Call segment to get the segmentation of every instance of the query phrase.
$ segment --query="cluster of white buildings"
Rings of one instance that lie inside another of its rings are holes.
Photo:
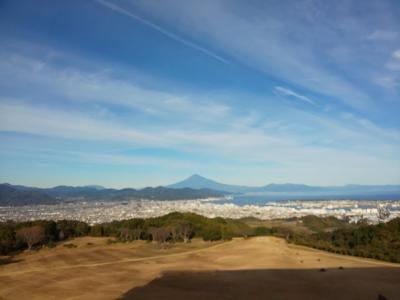
[[[348,217],[354,221],[365,218],[373,222],[377,222],[377,205],[385,205],[390,212],[389,219],[400,216],[400,201],[360,201],[356,200],[292,201],[284,201],[270,202],[263,205],[237,205],[233,203],[220,203],[214,199],[208,200],[190,200],[168,201],[139,200],[112,202],[80,202],[51,205],[44,205],[9,207],[0,207],[0,221],[11,220],[22,221],[42,219],[52,220],[69,219],[84,221],[90,224],[100,223],[133,218],[146,218],[159,216],[174,212],[191,212],[210,217],[238,218],[249,217],[255,217],[261,219],[271,219],[297,217],[308,215],[344,217]]]

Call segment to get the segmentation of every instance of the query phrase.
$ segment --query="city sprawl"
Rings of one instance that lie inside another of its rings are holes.
[[[84,221],[90,224],[109,222],[123,219],[156,217],[173,212],[193,212],[208,217],[219,217],[239,219],[245,217],[255,217],[261,219],[283,219],[308,215],[344,217],[349,217],[351,221],[356,221],[362,218],[368,219],[372,224],[378,221],[378,207],[385,207],[390,213],[388,220],[400,216],[400,201],[370,201],[348,200],[313,201],[288,201],[270,202],[263,205],[245,205],[241,206],[231,203],[218,203],[226,198],[218,199],[213,198],[205,200],[158,201],[146,200],[140,200],[104,202],[74,202],[52,205],[38,205],[13,207],[9,206],[0,207],[0,221],[12,220],[19,221],[25,221],[42,219],[47,220],[53,220],[70,219]]]

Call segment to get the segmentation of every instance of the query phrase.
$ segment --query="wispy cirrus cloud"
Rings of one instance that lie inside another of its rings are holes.
[[[355,116],[354,114],[346,112],[341,114],[342,118],[352,121],[361,126],[367,131],[371,133],[373,132],[374,133],[382,137],[386,137],[394,141],[400,141],[400,130],[392,129],[383,129],[381,128],[371,121],[365,118]]]
[[[275,87],[275,89],[276,91],[285,96],[292,97],[308,103],[312,105],[315,105],[314,101],[312,100],[308,97],[295,92],[287,88],[281,87],[282,86],[279,86]]]
[[[156,134],[150,134],[134,128],[116,124],[115,122],[98,119],[76,111],[68,112],[58,109],[52,109],[45,106],[19,103],[13,99],[12,100],[2,98],[0,105],[1,118],[0,125],[0,130],[4,132],[13,132],[47,136],[57,138],[61,138],[79,140],[98,140],[119,141],[123,140],[130,144],[147,145],[162,145],[166,143],[166,140]]]
[[[195,156],[202,155],[215,159],[218,163],[209,162],[206,169],[210,172],[227,169],[238,171],[245,171],[257,176],[263,172],[261,168],[248,169],[250,164],[268,165],[267,169],[273,169],[273,175],[264,176],[257,181],[251,176],[253,184],[273,180],[294,180],[301,177],[303,182],[315,181],[315,176],[323,168],[328,176],[328,181],[318,181],[319,184],[328,184],[332,182],[345,183],[355,176],[364,182],[370,180],[368,173],[377,168],[385,171],[386,176],[384,181],[374,178],[375,183],[395,180],[397,167],[400,163],[396,157],[398,147],[379,143],[366,133],[372,131],[374,136],[381,134],[374,126],[373,131],[364,119],[361,123],[353,115],[347,118],[364,128],[365,134],[364,138],[356,131],[344,128],[338,123],[324,125],[316,119],[308,122],[319,122],[318,127],[324,134],[329,133],[331,138],[330,146],[321,140],[316,143],[293,132],[267,132],[258,128],[245,127],[220,130],[185,128],[178,128],[159,126],[154,130],[147,128],[129,127],[106,120],[87,117],[76,112],[67,113],[59,110],[42,108],[30,105],[0,104],[0,110],[3,117],[0,122],[0,132],[14,132],[57,139],[68,139],[70,145],[79,149],[79,143],[91,141],[122,144],[126,147],[153,147],[178,150]],[[35,156],[44,161],[66,162],[71,164],[109,165],[139,167],[172,167],[180,169],[191,168],[202,169],[202,163],[183,159],[170,159],[152,155],[148,156],[106,152],[97,146],[95,151],[89,151],[60,149],[56,151],[31,149],[25,146],[16,151],[12,144],[6,144],[0,148],[3,157],[14,156],[19,153],[28,157]],[[348,146],[344,149],[335,145],[353,141],[357,139],[356,146],[370,144],[370,151],[357,151]],[[394,154],[382,157],[382,149],[389,146],[386,152]],[[344,135],[345,130],[350,131],[351,135]],[[226,158],[230,160],[229,165],[225,163]],[[383,141],[388,138],[385,133]],[[54,141],[49,144],[55,147]],[[377,156],[373,153],[378,150]]]
[[[394,59],[399,60],[400,60],[400,49],[399,49],[395,51],[394,51],[392,55]]]
[[[46,61],[33,57],[17,54],[11,54],[3,52],[0,55],[0,76],[8,89],[12,88],[19,89],[20,82],[24,82],[25,89],[29,91],[29,98],[41,101],[62,96],[65,100],[80,106],[86,104],[102,113],[107,111],[104,105],[121,107],[142,113],[146,116],[151,116],[159,118],[169,118],[172,113],[177,120],[186,118],[207,121],[223,117],[230,109],[229,105],[219,102],[215,102],[209,97],[203,97],[189,93],[175,93],[154,88],[145,88],[136,83],[129,80],[114,77],[102,68],[86,71],[72,65],[67,68],[60,67],[50,61]],[[13,81],[5,80],[12,77]]]
[[[400,49],[399,49],[395,51],[394,51],[391,56],[390,60],[386,63],[386,66],[389,70],[394,71],[399,71],[400,69]]]
[[[322,157],[330,157],[330,162],[335,161],[341,164],[345,161],[354,164],[358,161],[361,167],[362,162],[374,162],[375,167],[378,164],[395,166],[393,153],[399,148],[393,142],[398,135],[394,136],[365,119],[361,119],[349,114],[344,116],[347,120],[347,126],[343,126],[342,122],[304,115],[296,115],[306,127],[312,124],[312,132],[319,131],[315,136],[305,136],[298,130],[299,124],[292,130],[277,131],[275,127],[270,128],[254,127],[243,122],[240,128],[235,127],[237,116],[231,115],[220,121],[232,125],[219,128],[208,128],[199,124],[187,123],[185,127],[156,123],[149,127],[142,124],[125,124],[96,116],[89,116],[76,111],[67,112],[57,109],[52,109],[30,104],[20,104],[15,100],[1,99],[0,110],[2,117],[0,124],[0,131],[35,135],[58,139],[66,139],[78,144],[82,141],[92,141],[110,143],[121,143],[129,147],[154,147],[168,149],[174,149],[195,155],[207,155],[224,160],[228,158],[243,163],[268,163],[273,162],[278,165],[303,168],[307,165],[321,166],[329,164],[323,161]],[[100,158],[110,159],[109,163],[118,164],[140,164],[141,157],[137,157],[123,154],[105,154],[100,151],[92,153],[92,158],[85,162],[104,164]],[[352,149],[351,143],[358,146],[370,145],[367,152],[364,148],[361,152]],[[157,157],[154,159],[143,159],[141,165],[157,163]],[[386,142],[388,154],[385,159],[381,159],[382,149]],[[348,144],[345,150],[336,148],[337,144]],[[80,155],[75,157],[75,161],[85,161],[84,156]],[[330,135],[331,141],[328,146],[323,140]],[[288,122],[282,118],[280,122]],[[379,145],[378,149],[371,145]],[[71,153],[66,153],[68,158]]]
[[[396,39],[399,35],[399,33],[395,31],[376,29],[374,31],[370,33],[367,37],[368,40],[377,41],[391,41],[396,40]]]
[[[321,111],[305,109],[314,100],[283,85],[275,86],[278,93],[308,104],[300,108],[278,101],[273,94],[267,97],[248,93],[237,95],[233,93],[192,91],[179,88],[179,84],[172,85],[167,89],[158,89],[153,81],[141,85],[133,78],[116,70],[104,71],[104,63],[85,71],[75,60],[62,65],[50,59],[40,59],[34,56],[3,52],[0,64],[1,93],[0,104],[0,137],[11,134],[26,147],[25,136],[32,136],[38,140],[45,138],[48,148],[54,147],[62,140],[70,147],[80,149],[82,143],[92,144],[91,151],[65,151],[65,164],[118,165],[154,169],[154,165],[171,167],[164,155],[164,150],[172,150],[189,155],[191,159],[171,159],[181,170],[208,168],[210,173],[229,169],[226,173],[245,172],[253,183],[264,184],[269,181],[300,181],[321,184],[354,182],[350,178],[359,178],[360,182],[395,182],[399,163],[397,155],[399,148],[396,132],[377,125],[365,117],[361,118],[354,112],[337,120],[335,115]],[[129,148],[157,148],[161,153],[153,156],[133,155],[106,151],[112,144]],[[249,105],[234,107],[235,97],[250,100],[258,96],[265,101],[248,101]],[[42,160],[62,160],[62,146],[56,155],[40,153]],[[371,175],[376,168],[385,171],[385,178]],[[6,143],[7,149],[6,158],[13,154],[13,143]],[[318,181],[321,170],[326,170],[327,177]],[[107,69],[114,69],[111,64]],[[27,150],[24,155],[31,155]],[[231,100],[228,105],[226,99]]]
[[[231,63],[228,60],[208,49],[200,45],[182,37],[156,24],[125,9],[115,4],[108,1],[102,0],[94,0],[98,3],[109,9],[110,9],[118,13],[126,16],[145,25],[174,40],[180,43],[193,49],[209,56],[223,63],[227,64]]]
[[[147,13],[189,33],[194,36],[206,41],[245,64],[263,72],[269,76],[283,80],[312,91],[337,100],[349,106],[368,111],[374,104],[366,92],[332,70],[329,65],[328,52],[339,43],[348,43],[351,39],[347,36],[341,42],[338,38],[338,32],[343,29],[338,27],[337,22],[330,19],[323,21],[331,23],[331,27],[316,25],[325,17],[329,8],[324,6],[313,8],[312,12],[319,10],[315,15],[305,10],[304,3],[289,7],[284,3],[269,5],[268,9],[262,5],[249,9],[242,9],[242,5],[236,3],[228,5],[222,1],[204,1],[201,5],[182,1],[166,1],[161,3],[150,1],[130,2],[134,7],[138,7]],[[302,39],[297,39],[293,36],[302,36]],[[286,17],[284,12],[291,16]],[[309,17],[303,20],[304,15]],[[319,80],[317,85],[315,79]]]
[[[359,4],[355,1],[341,1],[340,5],[336,3],[319,3],[315,1],[297,1],[295,6],[284,1],[269,3],[256,3],[252,6],[247,6],[239,2],[213,1],[204,1],[200,4],[186,1],[174,0],[160,2],[151,1],[123,1],[130,7],[179,29],[192,36],[203,41],[240,62],[267,75],[268,77],[280,80],[319,95],[321,99],[329,99],[353,109],[370,112],[381,109],[379,103],[375,100],[377,93],[381,94],[383,101],[394,102],[397,94],[386,84],[381,84],[374,74],[383,73],[387,53],[398,39],[399,17],[396,8],[389,9],[392,5],[385,1],[369,3],[363,3],[363,13],[358,13]]]
[[[381,72],[381,75],[376,78],[376,82],[380,85],[396,93],[396,89],[400,84],[400,77],[399,73],[400,69],[400,49],[397,49],[388,55],[389,57],[384,65],[385,69],[385,70]]]

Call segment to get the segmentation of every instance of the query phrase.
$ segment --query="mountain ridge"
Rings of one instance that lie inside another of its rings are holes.
[[[116,201],[137,199],[154,200],[182,200],[201,199],[213,197],[220,197],[225,196],[223,192],[216,191],[209,189],[193,189],[189,188],[173,189],[161,186],[157,187],[148,187],[141,189],[126,188],[122,189],[98,189],[95,187],[88,187],[58,186],[51,188],[41,188],[29,187],[18,185],[4,184],[0,184],[0,206],[36,205],[37,204],[55,204],[70,201]]]
[[[218,182],[214,180],[195,174],[183,180],[173,184],[167,185],[165,186],[169,188],[182,188],[187,187],[195,189],[200,188],[209,188],[230,193],[260,193],[264,192],[287,193],[295,192],[308,193],[315,193],[319,192],[330,193],[373,192],[384,192],[388,191],[392,192],[395,191],[400,193],[400,185],[371,185],[349,184],[341,186],[313,186],[304,184],[286,183],[280,184],[272,183],[257,187],[258,186],[232,185]]]

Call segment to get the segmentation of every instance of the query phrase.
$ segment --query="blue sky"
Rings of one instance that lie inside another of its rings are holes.
[[[101,184],[110,187],[138,187],[168,184],[195,173],[227,183],[254,185],[289,182],[320,185],[363,184],[400,184],[400,1],[174,1],[112,1],[0,1],[0,182],[39,186]]]

